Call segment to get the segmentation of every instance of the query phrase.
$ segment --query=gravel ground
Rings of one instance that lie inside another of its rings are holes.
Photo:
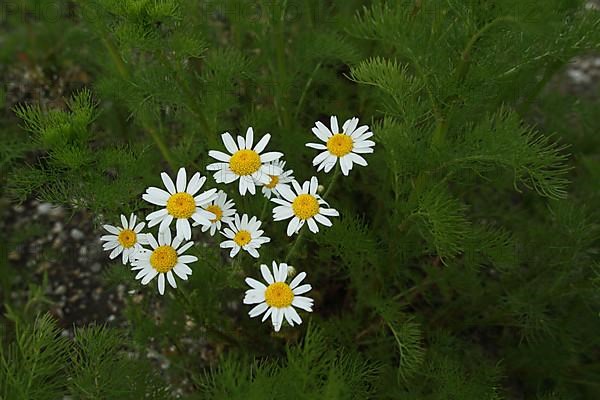
[[[27,298],[27,280],[40,284],[47,273],[47,285],[45,292],[52,304],[50,310],[65,330],[64,334],[72,335],[72,328],[94,322],[114,325],[121,322],[119,316],[124,303],[125,294],[125,285],[119,285],[115,288],[108,288],[103,281],[102,273],[107,260],[102,250],[98,235],[89,216],[83,213],[71,214],[61,207],[46,203],[31,200],[19,205],[11,205],[2,216],[0,227],[6,233],[8,238],[21,238],[25,233],[26,239],[8,251],[9,267],[17,269],[27,268],[27,274],[15,274],[13,283],[14,289],[10,295],[13,301],[22,302]]]

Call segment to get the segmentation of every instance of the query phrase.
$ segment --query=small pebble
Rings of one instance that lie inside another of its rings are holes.
[[[95,273],[96,273],[100,272],[102,267],[100,263],[93,263],[90,268],[91,271]]]
[[[85,236],[83,232],[76,228],[73,228],[70,233],[71,238],[72,238],[75,240],[82,240]]]

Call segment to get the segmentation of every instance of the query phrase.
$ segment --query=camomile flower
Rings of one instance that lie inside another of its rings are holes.
[[[259,229],[262,223],[255,217],[248,219],[248,214],[243,214],[241,217],[236,213],[233,221],[228,222],[229,227],[220,232],[229,239],[224,241],[220,244],[220,248],[231,248],[230,257],[234,257],[242,249],[246,251],[255,258],[259,257],[258,249],[263,244],[270,242],[270,238],[263,235],[264,231]]]
[[[306,222],[311,232],[315,233],[319,231],[318,222],[328,227],[332,225],[328,217],[339,216],[339,212],[331,207],[317,194],[318,182],[317,177],[312,177],[310,181],[306,181],[301,187],[296,180],[292,180],[293,191],[288,187],[282,187],[279,191],[282,198],[274,198],[270,200],[280,205],[273,208],[273,216],[275,221],[285,220],[291,218],[287,228],[287,235],[290,236],[298,231]]]
[[[166,172],[160,174],[167,191],[156,187],[149,187],[141,198],[151,203],[165,208],[151,213],[146,218],[149,228],[160,223],[159,232],[163,232],[168,229],[172,221],[176,218],[176,227],[177,235],[189,240],[191,236],[190,218],[199,224],[210,226],[211,220],[217,216],[203,208],[217,197],[215,188],[208,190],[196,195],[205,183],[207,177],[201,177],[200,172],[194,173],[188,184],[185,168],[181,167],[178,172],[175,185]]]
[[[136,253],[142,249],[142,244],[147,244],[146,234],[140,233],[146,224],[143,222],[136,223],[137,217],[132,213],[128,221],[124,215],[120,215],[122,226],[118,227],[110,225],[103,225],[103,228],[111,234],[101,236],[100,240],[107,242],[103,244],[103,249],[107,251],[112,250],[108,258],[113,259],[120,254],[122,255],[122,262],[124,265],[133,260]]]
[[[246,190],[255,195],[255,184],[267,184],[270,182],[269,171],[273,172],[274,168],[277,174],[282,173],[279,169],[272,167],[268,167],[267,163],[278,159],[284,155],[280,152],[270,152],[262,153],[271,138],[270,134],[265,135],[253,146],[253,130],[251,126],[247,130],[245,138],[241,136],[237,136],[237,145],[229,131],[221,135],[224,145],[231,155],[215,150],[209,151],[209,155],[219,161],[208,165],[207,170],[214,171],[218,171],[213,175],[217,183],[230,183],[239,178],[239,191],[241,195],[245,195]]]
[[[199,259],[195,256],[183,254],[193,245],[193,242],[182,243],[184,239],[179,235],[172,239],[170,227],[158,234],[158,243],[152,234],[147,234],[148,242],[152,249],[144,249],[136,254],[132,270],[140,270],[134,279],[141,279],[142,285],[146,285],[158,275],[158,291],[163,296],[165,289],[165,278],[173,288],[177,287],[174,275],[176,275],[183,280],[187,280],[192,273],[191,269],[187,264],[195,262]]]
[[[284,171],[285,166],[286,162],[281,160],[270,163],[267,167],[268,171],[267,173],[270,179],[269,183],[263,185],[262,192],[265,196],[265,197],[270,199],[273,193],[276,197],[280,197],[279,193],[279,189],[283,186],[287,186],[295,178],[291,175],[293,174],[293,170]]]
[[[307,143],[306,146],[315,149],[324,150],[313,159],[313,165],[318,166],[317,171],[323,170],[327,173],[335,166],[338,160],[343,174],[347,176],[355,163],[362,166],[367,166],[367,161],[359,154],[372,153],[375,142],[368,139],[374,135],[366,124],[357,128],[359,119],[355,117],[344,122],[341,132],[338,127],[337,117],[331,115],[330,124],[331,128],[329,128],[319,121],[316,122],[316,126],[312,128],[312,132],[326,144],[314,143]]]
[[[233,200],[227,200],[227,194],[221,190],[217,194],[217,198],[211,202],[211,203],[204,207],[206,211],[208,211],[215,215],[216,218],[210,219],[211,225],[202,225],[201,229],[204,233],[209,230],[210,235],[213,237],[216,231],[221,229],[222,223],[228,223],[233,220],[233,216],[236,212]],[[193,226],[200,225],[195,222]]]
[[[267,285],[257,280],[248,277],[245,281],[252,288],[245,292],[245,296],[243,300],[244,304],[258,304],[249,311],[249,316],[253,318],[264,313],[262,319],[263,323],[270,316],[275,331],[279,332],[284,318],[292,327],[296,324],[301,324],[302,320],[295,309],[295,307],[312,313],[313,299],[301,295],[311,290],[311,285],[307,284],[299,285],[307,275],[304,271],[295,276],[289,284],[285,283],[288,277],[288,266],[284,263],[278,264],[273,260],[273,274],[265,264],[261,265],[261,273]]]

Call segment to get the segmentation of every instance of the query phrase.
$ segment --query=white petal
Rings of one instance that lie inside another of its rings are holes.
[[[325,135],[325,139],[321,139],[325,141],[326,141],[333,135],[331,131],[325,125],[319,121],[318,121],[315,123],[317,128],[318,128],[322,135]]]
[[[232,154],[239,150],[232,137],[229,132],[226,132],[221,135],[224,144],[228,151]]]
[[[158,273],[159,272],[152,268],[144,277],[141,282],[142,285],[147,285]]]
[[[315,194],[316,194],[318,186],[318,180],[314,175],[310,180],[309,193],[314,195]]]
[[[314,127],[311,129],[314,135],[324,142],[327,142],[329,137],[332,135],[330,133],[328,134],[324,131],[318,128],[318,127]]]
[[[189,264],[198,261],[198,259],[196,256],[190,255],[182,255],[178,257],[178,262],[184,263],[185,264]]]
[[[165,287],[165,278],[163,273],[160,273],[158,277],[158,289],[160,294],[163,295],[164,295]]]
[[[327,159],[329,157],[330,153],[327,151],[323,151],[313,158],[312,164],[314,166],[321,163]]]
[[[177,231],[177,235],[182,236],[183,238],[187,240],[191,239],[191,227],[189,221],[186,219],[177,219],[176,227]]]
[[[338,125],[337,117],[335,116],[331,116],[330,119],[331,132],[334,134],[340,133],[340,131]]]
[[[302,320],[295,309],[292,307],[288,307],[286,310],[286,312],[288,312],[291,319],[297,324],[301,324],[302,322]]]
[[[159,228],[159,233],[158,238],[160,243],[160,239],[162,233],[163,236],[165,231],[169,231],[169,236],[170,234],[170,227],[169,229],[170,224],[173,220],[173,217],[170,215],[166,215],[162,221],[161,222]]]
[[[158,246],[158,244],[156,240],[152,234],[150,233],[146,235],[146,240],[147,238],[148,242],[153,249],[157,248]]]
[[[307,143],[306,146],[307,147],[319,150],[327,150],[327,149],[326,145],[314,143]]]
[[[119,229],[111,225],[103,225],[103,228],[110,233],[114,234],[115,235],[119,235],[120,231]]]
[[[332,222],[326,217],[320,214],[316,214],[313,218],[318,222],[321,223],[321,224],[329,227],[332,226]]]
[[[184,254],[189,248],[193,246],[194,242],[189,242],[185,244],[184,245],[177,249],[177,254],[180,255]]]
[[[353,133],[357,126],[359,121],[358,118],[352,118],[344,123],[343,130],[345,134],[350,135]]]
[[[327,159],[323,161],[321,165],[324,170],[325,173],[329,173],[335,166],[337,162],[338,158],[335,156],[330,154]]]
[[[305,285],[301,285],[294,289],[293,290],[294,295],[300,295],[305,293],[311,290],[312,288],[310,284],[303,284]]]
[[[245,281],[248,285],[254,289],[261,290],[265,290],[266,288],[266,286],[258,280],[248,277],[245,279]]]
[[[124,229],[128,229],[129,227],[129,225],[127,219],[124,215],[121,214],[120,218],[121,220],[122,226]]]
[[[260,154],[265,148],[269,141],[271,137],[271,135],[269,134],[265,134],[259,141],[254,148],[254,152],[255,151]]]
[[[161,178],[165,186],[170,194],[172,194],[176,193],[175,185],[174,184],[172,180],[169,176],[169,175],[164,172],[161,173]]]
[[[141,222],[137,224],[134,229],[134,232],[137,234],[141,232],[145,225],[145,223],[143,222]]]
[[[340,157],[340,162],[341,170],[343,175],[348,176],[349,172],[351,168],[351,161],[346,157],[342,157],[341,159]]]
[[[301,223],[300,219],[298,217],[294,216],[290,221],[287,228],[287,235],[290,236],[297,232]]]
[[[305,278],[307,274],[304,272],[300,272],[299,274],[294,277],[290,284],[290,288],[292,289],[296,288],[301,281]]]
[[[251,127],[250,126],[247,130],[245,140],[246,148],[248,149],[252,149],[253,141],[253,128]]]
[[[201,177],[201,174],[198,172],[196,172],[189,181],[187,189],[187,193],[188,193],[193,196],[199,191],[204,184],[206,180],[206,177]]]
[[[112,259],[116,258],[123,250],[123,247],[119,245],[117,247],[113,249],[111,253],[109,254],[109,258]]]
[[[220,151],[214,150],[210,150],[208,154],[211,157],[223,162],[228,163],[230,162],[231,156],[227,154]]]
[[[291,304],[295,307],[300,308],[306,311],[311,312],[312,312],[312,308],[313,300],[310,298],[302,296],[295,296]]]
[[[363,133],[367,132],[369,129],[368,125],[364,125],[353,131],[348,133],[349,134],[353,137],[352,138],[356,140],[357,139],[363,135]]]
[[[255,258],[259,258],[259,254],[257,250],[254,248],[246,246],[245,250],[253,257]]]
[[[249,311],[249,316],[253,318],[263,313],[267,310],[268,306],[266,303],[263,302],[254,307]]]
[[[347,157],[353,162],[357,164],[362,166],[366,166],[368,165],[366,160],[361,156],[352,152],[348,154],[344,157]]]
[[[307,221],[310,232],[317,233],[319,230],[318,226],[313,218],[309,218]]]
[[[146,219],[149,220],[161,219],[162,221],[162,217],[166,216],[168,213],[167,209],[165,208],[166,209],[161,209],[157,211],[155,211],[147,215]]]
[[[129,225],[130,229],[132,229],[134,228],[136,223],[137,217],[135,214],[131,213],[129,221]]]
[[[167,275],[167,279],[169,283],[173,288],[177,288],[176,282],[172,271],[168,271],[166,275]]]
[[[165,204],[158,204],[161,205],[166,205],[166,204],[169,199],[171,195],[171,194],[164,190],[159,188],[154,187],[150,187],[146,189],[146,193],[151,196],[154,200],[159,201]]]
[[[282,157],[283,155],[283,153],[279,152],[268,152],[260,155],[260,159],[262,163],[269,162],[276,160]]]
[[[177,177],[176,187],[178,192],[185,192],[187,184],[187,176],[186,171],[184,167],[181,167],[178,172]]]
[[[275,283],[274,278],[269,269],[266,265],[262,264],[260,267],[261,269],[261,273],[263,277],[264,280],[269,284]]]
[[[286,186],[282,186],[278,191],[281,196],[286,200],[290,202],[293,202],[297,196],[294,194],[290,188]],[[280,202],[273,200],[275,202],[279,204],[281,204]]]
[[[189,274],[190,276],[192,272],[191,269],[183,264],[178,263],[172,270],[177,276],[183,280],[187,280]]]
[[[319,213],[326,216],[339,216],[339,212],[337,210],[330,208],[326,208],[320,207],[319,209]]]

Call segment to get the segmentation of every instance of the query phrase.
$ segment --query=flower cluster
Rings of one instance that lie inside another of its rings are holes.
[[[193,271],[189,265],[199,260],[196,256],[185,253],[192,248],[192,228],[197,227],[213,236],[218,232],[224,237],[219,247],[230,249],[229,256],[235,258],[242,250],[259,259],[259,249],[271,240],[261,228],[263,223],[257,217],[238,213],[233,202],[223,190],[211,189],[203,190],[207,178],[196,171],[189,180],[186,168],[180,168],[174,180],[164,171],[160,177],[165,188],[149,187],[142,196],[143,200],[159,208],[146,216],[147,228],[158,226],[156,237],[151,233],[141,233],[146,225],[132,213],[129,219],[121,214],[121,226],[103,225],[110,234],[100,237],[112,260],[121,253],[122,264],[129,265],[144,286],[157,277],[159,293],[163,296],[167,281],[172,288],[177,288],[176,276],[186,281]],[[314,176],[301,184],[294,178],[292,170],[285,170],[286,163],[282,160],[283,152],[265,151],[272,135],[266,134],[255,143],[253,130],[250,126],[244,136],[233,137],[228,131],[221,136],[226,151],[212,150],[207,154],[216,160],[205,168],[213,172],[216,183],[237,183],[240,195],[256,194],[256,187],[260,186],[266,201],[274,203],[273,221],[288,221],[287,236],[297,235],[306,223],[310,232],[319,233],[319,224],[328,227],[332,225],[331,217],[339,217],[339,212],[330,206],[320,194],[318,179]],[[302,295],[311,290],[311,284],[301,284],[306,276],[305,271],[293,276],[293,267],[273,261],[271,270],[263,263],[260,267],[264,283],[249,277],[245,281],[250,287],[242,301],[246,304],[256,304],[249,312],[250,318],[263,314],[263,321],[270,317],[275,331],[280,331],[284,318],[290,326],[303,322],[296,309],[312,312],[313,300]],[[307,147],[322,151],[312,160],[318,171],[330,172],[338,163],[342,174],[347,176],[355,164],[366,166],[367,162],[360,154],[372,153],[375,143],[370,139],[373,135],[368,126],[358,126],[358,118],[348,119],[339,130],[337,118],[332,115],[329,127],[318,121],[312,129],[315,136],[324,143],[306,143]],[[176,231],[173,237],[171,225]]]

